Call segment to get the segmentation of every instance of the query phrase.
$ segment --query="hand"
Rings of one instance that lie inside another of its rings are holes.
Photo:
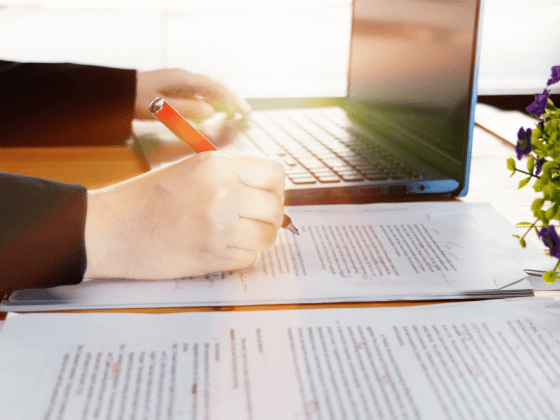
[[[203,120],[213,115],[214,111],[225,111],[230,115],[240,112],[246,114],[251,113],[251,107],[246,101],[221,84],[205,76],[194,74],[181,69],[160,69],[160,70],[141,72],[137,72],[137,87],[134,118],[149,119],[153,117],[148,110],[149,104],[157,97],[162,97],[170,102],[174,108],[188,119]]]
[[[282,165],[265,158],[227,154],[223,152],[204,152],[104,189],[89,191],[85,234],[87,261],[86,278],[168,279],[202,275],[216,272],[238,270],[251,266],[256,260],[257,252],[272,247],[283,219],[284,182],[285,174]]]

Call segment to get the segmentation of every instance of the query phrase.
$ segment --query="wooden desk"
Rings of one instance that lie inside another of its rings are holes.
[[[41,177],[59,181],[82,184],[91,189],[98,188],[133,177],[148,171],[148,166],[137,158],[127,146],[117,147],[48,148],[12,148],[0,149],[0,171],[10,172]],[[533,221],[530,206],[536,195],[530,187],[520,190],[516,190],[521,177],[510,178],[506,165],[506,159],[515,156],[514,146],[477,127],[475,132],[469,194],[461,200],[468,202],[489,202],[513,224],[523,221]],[[396,306],[441,303],[437,302],[381,302],[325,304],[276,305],[200,308],[180,308],[133,310],[124,310],[130,312],[152,312],[156,313],[217,310],[221,311],[258,310],[331,307]],[[533,235],[534,241],[538,239]]]
[[[100,188],[141,174],[149,170],[148,165],[137,158],[128,146],[112,147],[71,147],[49,148],[0,148],[0,171],[40,177],[58,181],[85,185],[89,189]]]

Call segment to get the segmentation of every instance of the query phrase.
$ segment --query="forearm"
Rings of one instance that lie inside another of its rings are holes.
[[[106,145],[122,144],[131,133],[131,122],[133,117],[136,91],[136,71],[65,63],[17,63],[0,61],[0,88],[4,98],[0,107],[0,146],[45,146]]]
[[[84,235],[87,201],[86,188],[80,185],[67,184],[31,177],[4,173],[0,174],[0,289],[7,291],[29,288],[76,284],[81,281],[86,267]]]

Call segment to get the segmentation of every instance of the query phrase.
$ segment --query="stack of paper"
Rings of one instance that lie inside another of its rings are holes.
[[[516,146],[518,140],[517,133],[521,127],[534,129],[538,120],[528,115],[518,111],[505,111],[479,102],[476,106],[475,119],[476,124],[493,133],[497,136]]]
[[[332,419],[556,419],[560,418],[560,303],[546,299],[528,298],[487,302],[468,302],[411,307],[231,312],[207,312],[158,315],[130,314],[10,314],[0,336],[0,395],[3,419],[26,419]]]
[[[524,269],[545,269],[550,261],[536,245],[531,243],[523,250],[512,236],[517,231],[489,205],[455,202],[332,206],[293,207],[287,210],[302,235],[296,236],[281,228],[275,247],[259,254],[257,263],[251,268],[237,272],[215,274],[203,277],[160,281],[88,280],[77,286],[67,286],[44,290],[30,290],[18,291],[0,305],[1,311],[28,311],[90,308],[113,308],[242,305],[317,302],[336,302],[473,298],[491,298],[532,294],[532,286],[525,278]]]

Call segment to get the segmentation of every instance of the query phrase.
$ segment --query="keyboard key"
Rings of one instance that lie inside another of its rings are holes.
[[[362,175],[358,172],[352,169],[345,169],[343,170],[337,170],[335,171],[338,175],[343,176],[360,176]]]
[[[308,178],[301,178],[291,179],[291,181],[295,184],[314,184],[317,182],[315,178],[311,177],[306,177]]]
[[[306,170],[305,170],[302,172],[290,173],[286,173],[286,175],[289,179],[301,177],[306,177],[310,176],[309,172]]]
[[[372,164],[368,164],[366,165],[354,165],[355,168],[361,172],[369,172],[374,171],[378,171],[380,170],[376,167],[371,165]]]
[[[349,167],[349,165],[344,160],[337,158],[333,159],[324,159],[323,162],[328,166],[332,168],[338,168]]]
[[[306,171],[302,173],[286,174],[289,179],[295,179],[313,177],[309,174],[310,173]]]
[[[334,172],[328,168],[321,168],[319,169],[314,169],[309,172],[313,173],[316,176],[321,176],[334,175]]]
[[[284,156],[282,162],[284,164],[288,166],[295,166],[297,165],[297,161],[295,159],[290,156]]]
[[[341,175],[341,176],[344,181],[363,181],[364,177],[359,174],[355,175]]]
[[[318,159],[314,157],[310,157],[308,158],[304,158],[298,159],[300,163],[300,164],[309,169],[314,169],[325,168],[325,165]]]
[[[299,152],[295,152],[291,153],[292,156],[301,161],[303,159],[316,159],[310,152],[306,151],[297,151]]]
[[[345,159],[347,162],[355,166],[360,165],[370,165],[370,162],[367,160],[361,157],[357,156],[353,156]]]
[[[326,152],[313,152],[314,155],[319,158],[323,160],[326,159],[334,159],[338,157],[337,155],[332,152],[328,151],[324,151]]]
[[[340,182],[340,180],[336,175],[332,175],[330,176],[319,176],[318,178],[319,182],[324,183],[333,183]]]

